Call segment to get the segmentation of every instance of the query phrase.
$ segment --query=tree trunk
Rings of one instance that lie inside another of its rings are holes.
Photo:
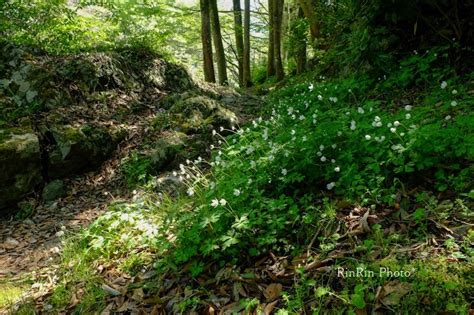
[[[215,50],[217,67],[218,71],[218,78],[219,84],[223,85],[227,85],[228,83],[226,64],[225,55],[222,38],[219,17],[218,9],[217,4],[217,0],[210,0],[210,10],[211,16],[212,32]]]
[[[268,6],[269,18],[268,29],[269,33],[268,46],[267,68],[267,78],[275,75],[275,69],[274,40],[274,8],[273,10],[274,4],[274,0],[268,0]]]
[[[203,54],[203,66],[205,81],[208,82],[215,82],[215,75],[213,61],[212,45],[211,34],[210,13],[209,8],[209,0],[200,0],[201,20],[201,34]]]
[[[252,84],[251,80],[250,57],[250,0],[245,0],[244,17],[244,43],[243,66],[243,83],[245,87],[250,87]]]
[[[242,87],[244,86],[243,73],[243,66],[244,44],[243,40],[242,17],[240,0],[233,0],[234,26],[236,45],[237,56],[238,66],[238,70],[239,86]]]
[[[298,9],[298,22],[294,26],[294,33],[296,41],[295,55],[296,61],[296,66],[297,74],[301,74],[305,71],[307,59],[306,52],[307,48],[306,41],[307,32],[303,21],[304,15],[303,11],[300,6]]]
[[[320,24],[317,17],[315,5],[313,4],[312,0],[299,0],[300,5],[303,11],[304,15],[307,19],[310,27],[311,43],[314,46],[316,40],[320,35]]]
[[[278,82],[284,78],[284,73],[282,61],[281,50],[281,34],[282,18],[283,12],[284,0],[274,0],[274,40],[275,67],[275,71]]]

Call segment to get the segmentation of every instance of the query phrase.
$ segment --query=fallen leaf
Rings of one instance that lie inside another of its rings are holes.
[[[380,293],[382,303],[387,306],[391,306],[399,304],[402,297],[408,293],[411,289],[411,285],[408,283],[404,283],[397,280],[389,282],[383,286],[381,294]]]
[[[272,302],[267,304],[264,309],[264,315],[270,315],[275,307],[279,301],[280,300],[276,300]]]
[[[109,294],[113,296],[117,296],[121,294],[119,291],[113,288],[106,284],[102,284],[101,288]]]
[[[283,289],[281,284],[277,283],[273,283],[269,285],[266,288],[263,293],[267,300],[268,301],[272,301],[278,298],[280,295]]]

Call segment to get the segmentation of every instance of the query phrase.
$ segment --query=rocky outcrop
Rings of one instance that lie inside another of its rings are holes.
[[[24,127],[5,129],[0,129],[0,213],[5,213],[16,207],[16,203],[34,190],[38,186],[46,186],[42,194],[44,201],[61,195],[60,181],[53,181],[47,184],[50,179],[63,179],[95,168],[110,156],[117,147],[118,143],[124,138],[125,132],[120,127],[94,127],[90,125],[75,127],[68,125],[45,128],[38,134],[28,127]]]
[[[35,186],[42,182],[41,170],[40,147],[39,140],[33,130],[26,128],[15,128],[0,130],[0,211],[13,206],[26,194],[32,191]]]
[[[236,114],[225,106],[218,100],[209,96],[193,92],[189,92],[178,95],[174,95],[165,100],[165,104],[169,110],[168,116],[168,120],[172,122],[171,128],[188,134],[195,134],[209,131],[208,129],[223,127],[229,129],[238,125],[238,120]]]
[[[52,137],[53,143],[48,153],[48,176],[53,179],[65,178],[75,174],[96,168],[111,155],[116,148],[118,143],[125,137],[125,133],[119,128],[115,128],[95,127],[88,125],[80,127],[74,127],[70,125],[56,126],[47,131]]]

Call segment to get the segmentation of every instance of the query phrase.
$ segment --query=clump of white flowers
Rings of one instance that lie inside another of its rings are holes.
[[[352,119],[350,129],[353,130],[357,129],[356,128],[356,122],[353,120]]]

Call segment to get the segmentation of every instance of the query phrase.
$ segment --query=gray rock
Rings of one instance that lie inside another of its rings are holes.
[[[0,135],[0,212],[5,209],[13,206],[27,194],[32,191],[34,187],[42,181],[40,155],[40,148],[38,138],[31,129],[21,129],[16,128],[1,130]]]
[[[69,177],[72,175],[91,170],[97,167],[104,161],[111,156],[117,145],[123,138],[125,134],[103,127],[94,127],[87,125],[79,127],[75,127],[68,125],[63,126],[55,126],[50,129],[52,133],[56,144],[50,152],[49,157],[48,173],[51,178],[55,179]]]
[[[61,180],[54,180],[47,184],[44,188],[42,194],[42,199],[45,201],[52,201],[56,199],[65,195],[66,193],[66,187],[63,181]]]

